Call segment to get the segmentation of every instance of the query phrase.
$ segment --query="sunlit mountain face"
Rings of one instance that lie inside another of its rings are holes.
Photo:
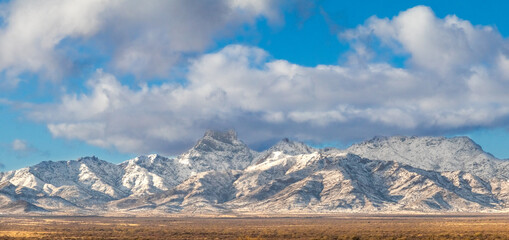
[[[253,151],[239,139],[234,131],[223,132],[208,131],[191,149],[176,157],[165,157],[155,154],[137,157],[118,164],[114,164],[94,157],[85,157],[77,160],[53,162],[47,161],[26,168],[0,173],[0,213],[83,214],[135,214],[162,215],[174,213],[201,213],[205,214],[240,213],[308,213],[373,212],[500,212],[509,210],[509,161],[498,159],[483,151],[481,147],[466,137],[447,138],[441,137],[379,137],[353,145],[346,149],[327,148],[319,149],[285,138],[264,152]]]

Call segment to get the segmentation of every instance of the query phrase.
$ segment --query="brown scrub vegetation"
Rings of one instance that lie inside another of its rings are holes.
[[[185,217],[181,216],[171,217],[84,217],[12,216],[0,217],[0,239],[509,239],[509,214],[475,215],[358,215],[296,216],[260,217],[245,216],[221,217]]]

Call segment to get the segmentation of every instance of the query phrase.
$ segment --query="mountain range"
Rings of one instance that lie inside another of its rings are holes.
[[[467,137],[377,137],[344,149],[329,148],[319,149],[286,138],[263,152],[254,151],[237,138],[237,133],[230,131],[209,131],[188,151],[176,157],[169,158],[155,154],[137,157],[118,164],[114,164],[94,157],[86,157],[69,161],[45,161],[33,166],[6,172],[0,172],[0,214],[26,214],[107,215],[124,214],[147,215],[184,214],[247,214],[312,213],[435,212],[509,212],[509,160],[497,159]]]

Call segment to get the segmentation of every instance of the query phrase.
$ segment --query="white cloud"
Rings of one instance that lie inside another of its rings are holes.
[[[372,17],[363,25],[340,34],[341,37],[356,42],[359,46],[367,47],[362,43],[371,37],[375,37],[381,41],[383,45],[390,48],[395,52],[401,54],[406,53],[410,55],[409,63],[416,68],[422,68],[428,73],[440,74],[440,76],[447,76],[456,74],[460,71],[468,71],[472,65],[495,61],[493,57],[501,52],[507,52],[508,44],[494,28],[489,26],[474,26],[468,21],[460,19],[454,15],[447,16],[443,19],[437,18],[429,7],[423,6],[418,6],[403,12],[391,19]]]
[[[8,81],[19,81],[15,76],[26,71],[39,73],[43,73],[48,78],[55,79],[61,75],[63,70],[60,66],[68,64],[54,49],[65,38],[87,37],[96,32],[100,26],[99,16],[104,10],[104,6],[110,5],[113,1],[100,0],[82,1],[77,0],[65,1],[52,0],[48,1],[14,1],[3,4],[1,10],[4,23],[4,27],[0,31],[0,69],[7,72]]]
[[[35,147],[25,140],[19,139],[15,139],[10,143],[3,146],[6,147],[8,151],[12,152],[18,158],[24,158],[31,155],[38,155],[46,157],[49,156],[49,152],[43,151],[40,150]],[[0,168],[2,168],[1,162],[0,164]]]
[[[285,136],[308,140],[322,141],[339,140],[346,141],[387,134],[442,134],[457,130],[482,126],[486,127],[506,125],[509,118],[509,80],[505,71],[507,63],[507,39],[503,39],[493,28],[473,25],[454,16],[438,19],[427,7],[417,7],[401,13],[392,19],[371,18],[362,26],[345,32],[342,37],[351,41],[354,50],[365,49],[360,53],[352,53],[349,58],[359,64],[302,66],[284,60],[272,59],[263,49],[238,45],[230,45],[217,52],[203,55],[190,62],[186,85],[166,84],[158,86],[143,86],[136,90],[123,85],[113,75],[99,71],[88,83],[91,93],[65,95],[60,103],[36,106],[31,114],[33,118],[46,123],[54,136],[82,140],[101,147],[114,147],[125,152],[145,153],[151,151],[174,153],[189,147],[207,128],[237,128],[241,137],[251,144]],[[377,38],[396,55],[409,54],[409,62],[405,68],[398,68],[376,60],[377,50],[363,43],[368,34]]]
[[[13,152],[14,151],[19,151],[23,152],[29,150],[30,148],[26,142],[26,141],[18,139],[15,139],[11,144]]]
[[[25,72],[42,74],[41,79],[57,80],[73,68],[73,60],[81,61],[79,56],[74,59],[69,52],[66,41],[76,41],[100,52],[109,49],[104,55],[113,54],[110,66],[122,73],[133,73],[140,76],[167,76],[170,69],[183,55],[198,53],[210,46],[214,38],[226,35],[243,24],[252,24],[257,17],[277,18],[277,1],[238,1],[234,0],[206,1],[175,1],[157,0],[142,2],[131,0],[54,0],[44,1],[30,0],[26,1],[15,0],[0,5],[0,13],[4,24],[0,28],[0,73],[4,72],[6,80],[0,83],[0,87],[11,88],[17,85],[20,80],[17,76]]]
[[[252,24],[257,17],[262,16],[269,18],[277,18],[278,11],[276,7],[277,1],[240,1],[234,0],[212,1],[167,1],[161,0],[141,5],[136,1],[132,1],[116,10],[115,19],[110,20],[108,30],[113,30],[110,35],[117,39],[113,62],[114,67],[122,72],[134,73],[143,76],[166,76],[173,65],[184,55],[202,51],[211,44],[212,40],[220,35],[227,35],[245,23]]]

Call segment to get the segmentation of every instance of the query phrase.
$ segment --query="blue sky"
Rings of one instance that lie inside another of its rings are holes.
[[[285,136],[319,146],[343,146],[379,135],[400,135],[469,136],[487,151],[500,158],[509,158],[509,98],[505,95],[509,90],[509,25],[505,15],[509,6],[506,1],[265,1],[260,0],[174,1],[154,0],[141,4],[137,1],[0,1],[0,165],[4,171],[34,164],[44,160],[68,160],[91,154],[115,163],[141,154],[156,153],[175,155],[190,147],[208,129],[236,129],[241,139],[256,149],[262,149]]]

